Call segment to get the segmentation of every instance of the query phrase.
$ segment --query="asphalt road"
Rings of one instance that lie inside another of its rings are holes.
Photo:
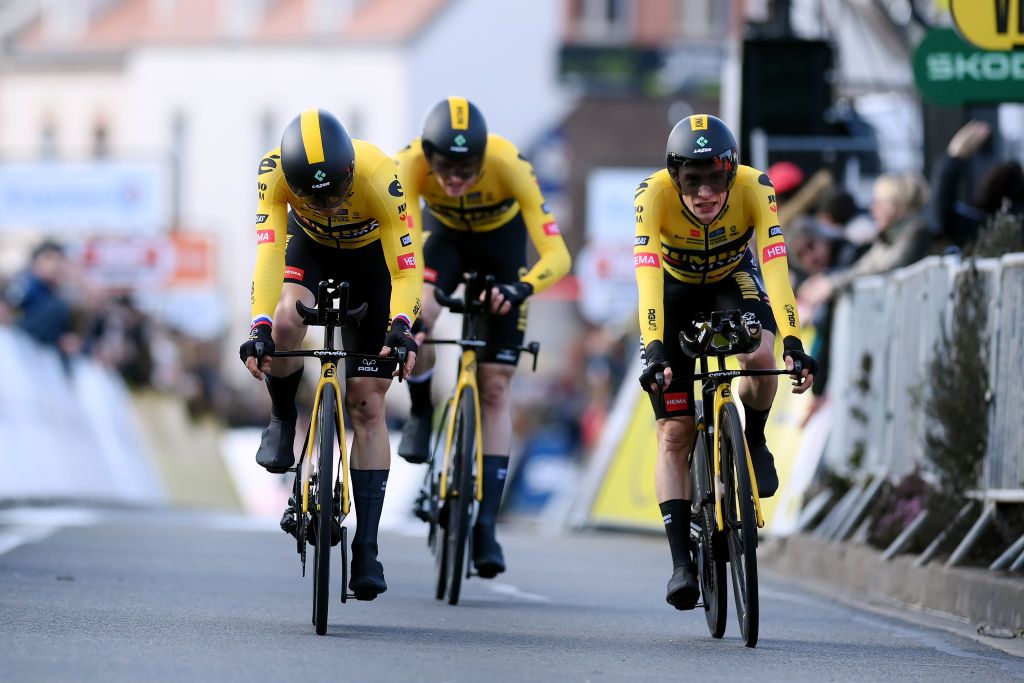
[[[41,510],[0,511],[0,682],[49,681],[471,681],[481,683],[508,681],[668,681],[703,675],[718,680],[1024,680],[1024,661],[960,636],[855,609],[776,580],[762,580],[761,638],[756,650],[743,647],[733,615],[723,641],[710,639],[701,612],[677,613],[664,603],[663,590],[670,570],[666,547],[661,538],[602,533],[546,537],[521,528],[502,535],[511,570],[495,580],[470,579],[458,607],[432,599],[432,562],[422,538],[400,533],[384,534],[381,551],[390,590],[373,602],[332,603],[328,636],[316,637],[311,626],[311,578],[302,579],[291,539],[242,519],[170,512],[111,511],[75,513]]]

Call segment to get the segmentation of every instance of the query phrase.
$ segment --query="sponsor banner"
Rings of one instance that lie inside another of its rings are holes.
[[[766,263],[776,258],[785,257],[787,253],[785,243],[779,243],[777,244],[769,245],[763,248],[762,255],[762,263]]]
[[[165,290],[171,288],[213,286],[215,279],[214,245],[212,239],[206,236],[182,233],[160,238],[93,237],[84,241],[78,250],[72,250],[71,255],[76,259],[91,282],[103,288],[135,290]]]

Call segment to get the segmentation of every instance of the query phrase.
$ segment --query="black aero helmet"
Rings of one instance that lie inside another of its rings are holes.
[[[318,109],[308,109],[303,111],[287,125],[281,141],[281,166],[287,183],[294,194],[313,208],[329,209],[342,204],[352,185],[354,170],[354,148],[350,136],[340,121],[328,112]]]
[[[677,175],[679,167],[688,166],[711,168],[724,171],[726,185],[725,190],[731,189],[739,166],[738,148],[735,137],[727,125],[716,116],[695,114],[683,119],[676,124],[669,135],[666,151],[666,165],[674,182],[678,185]]]
[[[486,149],[488,133],[485,121],[480,111],[473,103],[462,97],[450,97],[439,102],[430,109],[425,119],[421,142],[424,153],[428,159],[435,153],[453,161],[470,161],[482,159]]]

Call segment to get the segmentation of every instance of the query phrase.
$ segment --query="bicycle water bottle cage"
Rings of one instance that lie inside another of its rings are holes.
[[[317,302],[315,308],[310,308],[300,301],[296,301],[296,308],[305,325],[341,327],[358,327],[361,320],[366,314],[368,306],[366,302],[353,309],[348,309],[349,297],[349,282],[336,283],[332,280],[324,280],[319,283],[317,293]],[[331,306],[337,300],[337,305]]]

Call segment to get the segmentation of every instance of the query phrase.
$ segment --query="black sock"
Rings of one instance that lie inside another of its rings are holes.
[[[377,536],[388,478],[389,470],[359,470],[350,470],[357,521],[352,543],[354,549],[357,545],[377,553]]]
[[[485,455],[483,457],[483,495],[479,507],[477,519],[477,525],[494,526],[500,506],[503,490],[505,484],[509,462],[509,455]]]
[[[674,568],[692,564],[692,559],[690,555],[690,531],[691,501],[681,499],[672,499],[659,504],[668,537]]]
[[[297,413],[295,399],[300,383],[303,372],[301,368],[289,376],[278,377],[267,374],[265,380],[272,402],[271,412],[274,417],[285,422],[297,420]]]
[[[425,376],[412,376],[407,379],[411,401],[411,407],[410,411],[413,416],[420,417],[432,417],[433,413],[433,404],[431,392],[431,384],[432,372],[428,372]]]
[[[745,419],[746,423],[745,428],[745,435],[748,445],[752,446],[759,445],[765,442],[765,435],[764,431],[770,410],[770,408],[763,410],[756,410],[744,404]]]

